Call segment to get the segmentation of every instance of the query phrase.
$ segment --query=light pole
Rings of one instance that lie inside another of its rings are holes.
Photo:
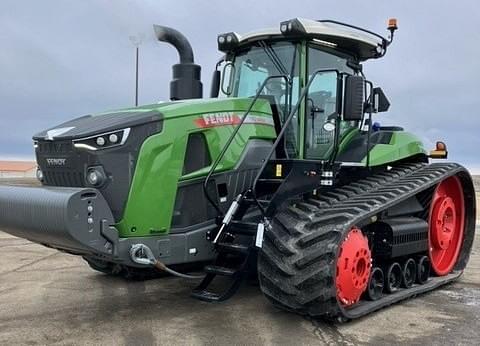
[[[138,104],[138,91],[139,71],[139,47],[143,40],[144,36],[143,34],[137,34],[139,35],[129,37],[130,40],[135,47],[136,51],[135,66],[135,105],[137,108]]]

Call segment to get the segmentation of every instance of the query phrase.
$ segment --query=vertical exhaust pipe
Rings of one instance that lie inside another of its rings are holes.
[[[168,43],[174,46],[178,53],[180,61],[179,63],[172,66],[173,79],[170,83],[170,100],[176,100],[202,98],[203,88],[201,81],[201,66],[194,63],[194,56],[192,48],[186,37],[175,29],[164,26],[154,25],[155,35],[159,41]]]

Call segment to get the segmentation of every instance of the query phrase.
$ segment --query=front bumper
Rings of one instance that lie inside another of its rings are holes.
[[[206,240],[206,233],[214,228],[215,224],[210,224],[190,230],[184,233],[158,236],[135,238],[119,238],[112,212],[100,191],[92,188],[37,187],[0,186],[0,230],[15,236],[26,239],[53,248],[73,254],[96,258],[108,261],[137,267],[141,266],[131,260],[129,251],[132,245],[140,243],[149,246],[157,257],[165,264],[176,264],[212,260],[215,256],[212,243]]]
[[[34,187],[0,186],[0,230],[15,236],[23,238],[51,247],[82,255],[96,254],[108,257],[115,256],[115,245],[118,241],[118,232],[112,227],[114,219],[107,203],[98,190],[87,188]]]

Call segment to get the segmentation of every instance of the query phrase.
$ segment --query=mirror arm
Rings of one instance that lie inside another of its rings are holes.
[[[368,112],[369,119],[368,124],[367,140],[366,155],[366,167],[369,168],[370,166],[370,144],[372,124],[372,111],[373,107],[374,106],[370,105]],[[367,80],[365,80],[365,84],[370,86],[371,91],[372,96],[373,94],[373,83]],[[366,91],[365,94],[366,96]]]

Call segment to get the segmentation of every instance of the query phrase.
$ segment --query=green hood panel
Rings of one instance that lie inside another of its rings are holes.
[[[206,176],[209,166],[182,177],[186,148],[189,135],[200,132],[205,136],[212,163],[217,158],[242,116],[253,99],[230,99],[194,100],[144,106],[140,108],[149,111],[155,110],[162,114],[163,122],[162,132],[148,138],[141,147],[129,195],[122,220],[117,226],[122,237],[139,237],[169,233],[179,181]],[[239,161],[248,141],[255,139],[273,140],[276,136],[269,102],[259,99],[215,171],[232,170]]]
[[[168,102],[164,102],[137,107],[111,111],[97,114],[97,116],[119,113],[126,113],[130,112],[137,113],[155,111],[162,113],[164,119],[169,119],[183,117],[187,117],[196,114],[212,113],[234,111],[246,111],[253,99],[251,98],[223,98],[218,99],[196,99]],[[271,114],[271,109],[268,101],[259,98],[251,110],[255,113]]]

